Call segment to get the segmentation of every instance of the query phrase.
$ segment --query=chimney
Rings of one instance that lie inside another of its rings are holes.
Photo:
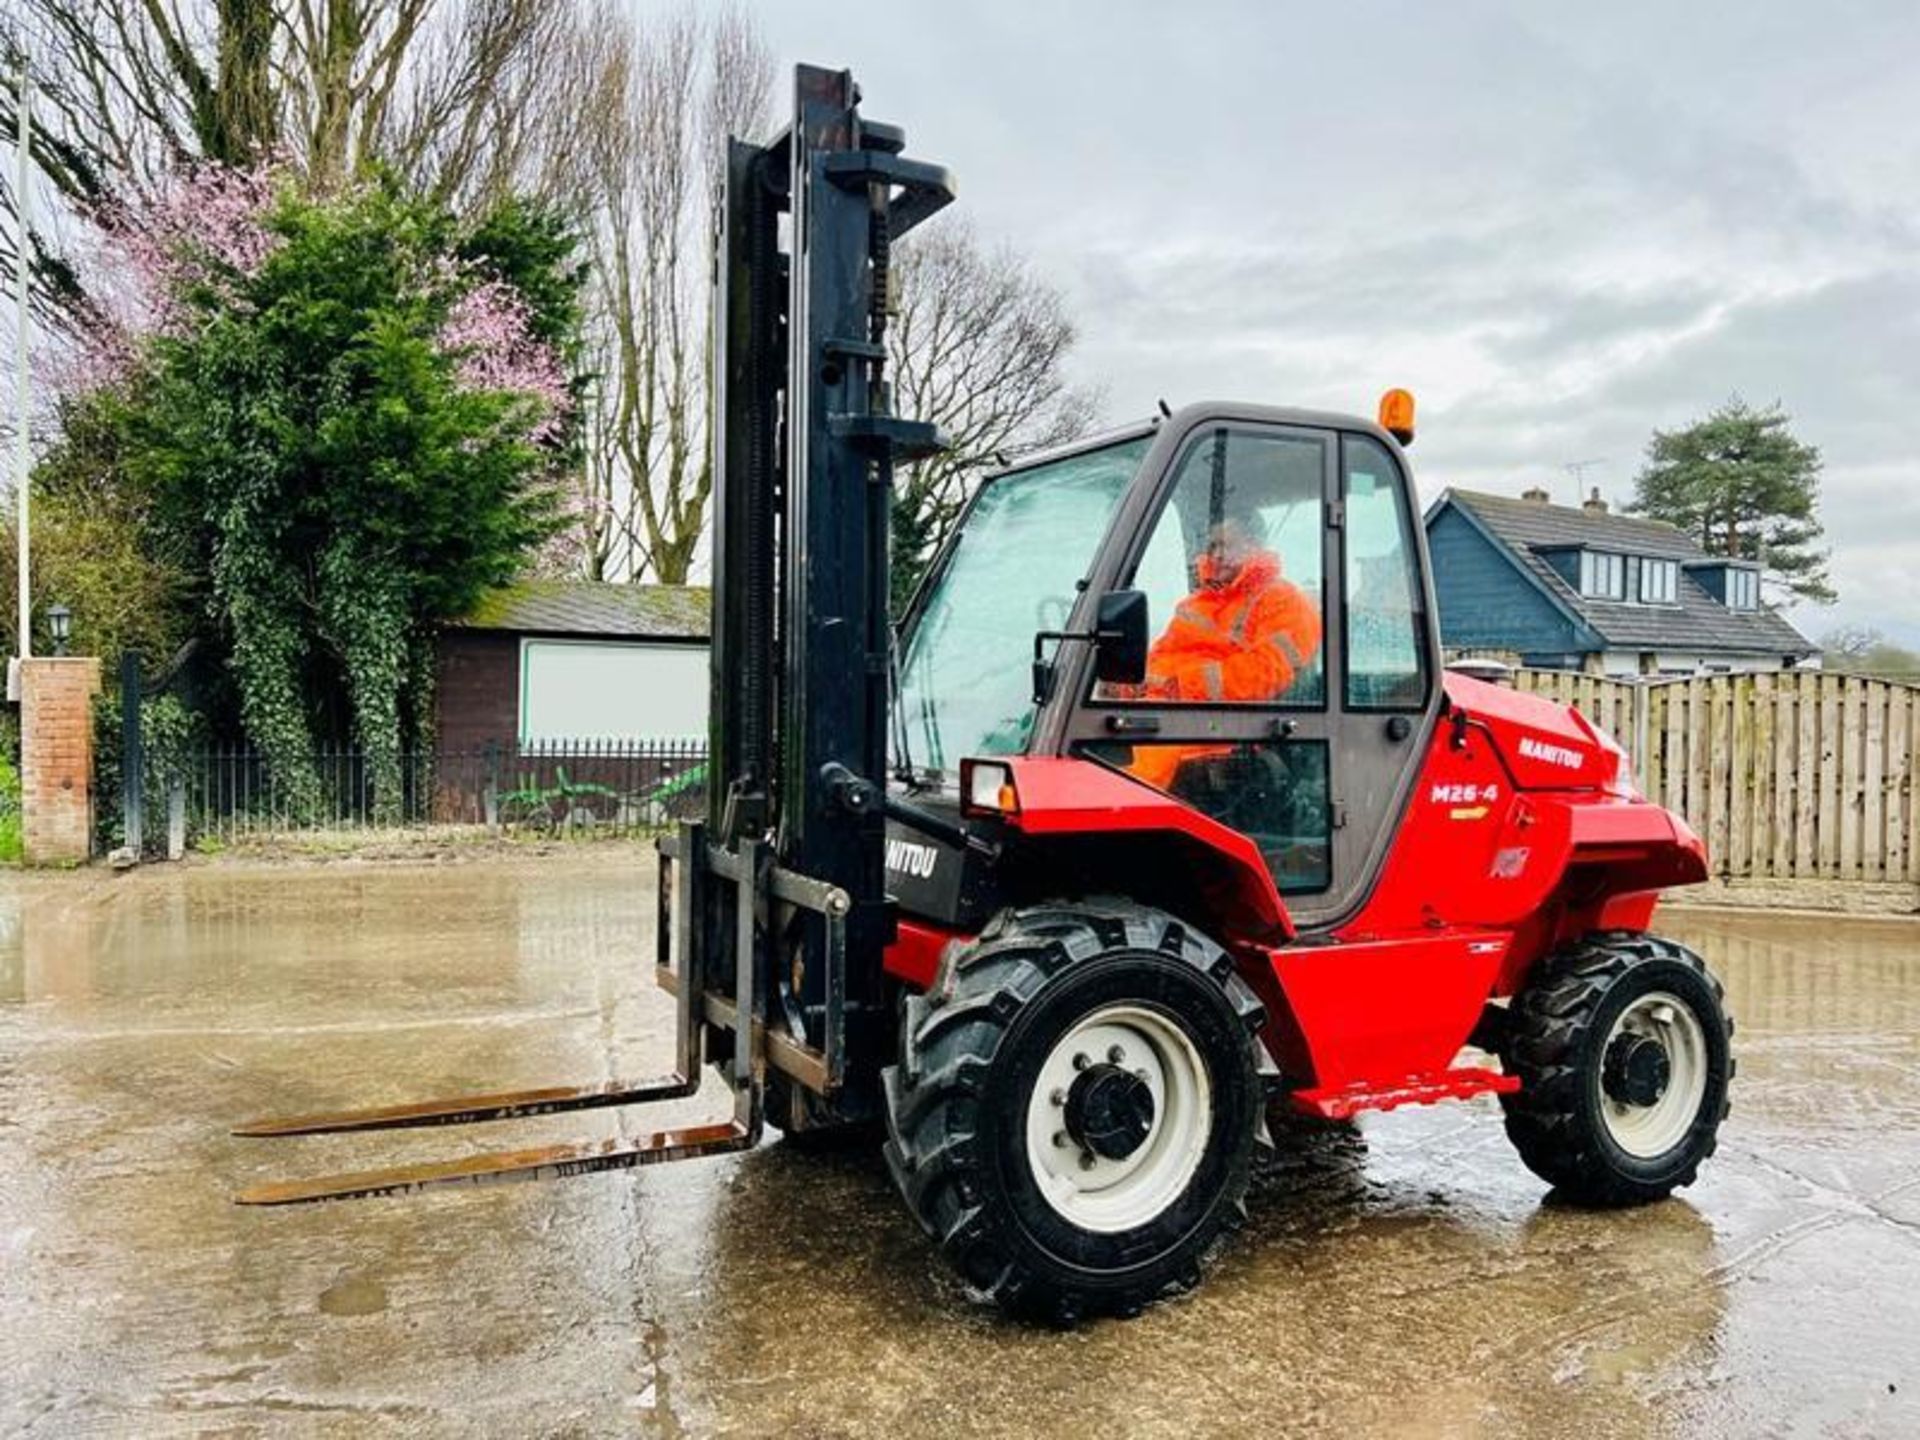
[[[1596,485],[1591,490],[1589,497],[1582,503],[1582,509],[1588,513],[1599,515],[1607,514],[1609,509],[1608,503],[1601,497],[1599,489]]]
[[[1534,486],[1522,492],[1521,499],[1544,504],[1550,502],[1550,493],[1544,487]]]

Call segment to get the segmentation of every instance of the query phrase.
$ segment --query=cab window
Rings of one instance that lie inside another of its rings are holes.
[[[1354,709],[1419,710],[1427,697],[1424,598],[1405,487],[1387,450],[1371,438],[1349,435],[1343,439],[1345,504],[1345,613],[1347,632],[1347,707]]]
[[[1156,629],[1144,682],[1134,686],[1100,686],[1095,700],[1188,705],[1321,705],[1325,698],[1324,646],[1323,499],[1326,441],[1308,436],[1263,433],[1220,427],[1194,437],[1178,463],[1174,487],[1128,584],[1147,593]]]
[[[1332,876],[1332,835],[1327,742],[1318,740],[1253,740],[1207,745],[1149,742],[1098,741],[1085,746],[1084,753],[1163,791],[1254,841],[1281,893],[1296,895],[1326,891]]]

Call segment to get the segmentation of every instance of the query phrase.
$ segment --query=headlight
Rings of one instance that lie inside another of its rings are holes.
[[[964,813],[971,815],[1009,815],[1017,813],[1019,808],[1011,767],[999,762],[976,760],[963,760],[961,764],[961,790]]]

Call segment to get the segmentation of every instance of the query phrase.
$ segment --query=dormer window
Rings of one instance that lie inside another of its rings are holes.
[[[1589,598],[1643,604],[1678,604],[1678,561],[1635,555],[1623,555],[1585,549],[1578,551],[1577,580],[1580,595]],[[1552,560],[1568,579],[1576,579],[1572,553],[1566,553],[1566,561]]]
[[[1686,567],[1691,577],[1716,600],[1732,611],[1756,611],[1760,606],[1760,572],[1758,568],[1742,562],[1714,558],[1688,563]]]
[[[1678,598],[1678,565],[1677,561],[1646,558],[1639,563],[1638,599],[1644,604],[1675,604]]]
[[[1580,552],[1579,579],[1580,594],[1587,597],[1620,600],[1626,598],[1626,557],[1588,550]]]

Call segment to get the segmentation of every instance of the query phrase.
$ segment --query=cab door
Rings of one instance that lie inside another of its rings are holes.
[[[1435,707],[1430,609],[1407,478],[1390,449],[1375,437],[1230,411],[1191,419],[1168,456],[1131,530],[1109,547],[1095,585],[1146,592],[1154,641],[1147,680],[1142,686],[1108,687],[1081,676],[1080,703],[1067,721],[1063,749],[1124,771],[1253,838],[1300,926],[1325,925],[1351,911],[1366,894],[1397,819]]]
[[[1340,554],[1340,718],[1334,751],[1339,788],[1337,863],[1347,883],[1298,913],[1301,924],[1332,923],[1364,901],[1397,834],[1437,724],[1441,702],[1440,651],[1423,530],[1410,477],[1396,447],[1372,434],[1344,431],[1340,435],[1339,501],[1331,530]]]

